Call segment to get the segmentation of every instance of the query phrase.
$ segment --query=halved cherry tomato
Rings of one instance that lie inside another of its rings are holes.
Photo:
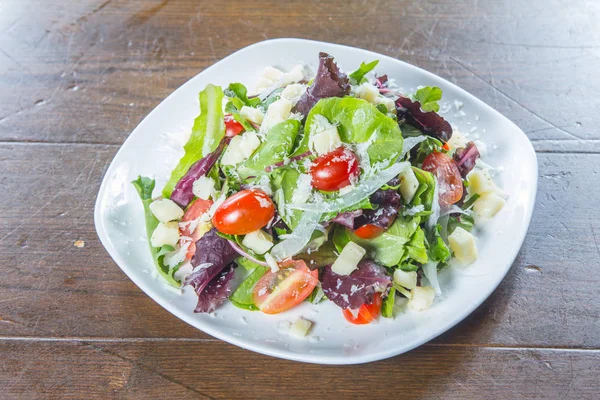
[[[351,183],[351,180],[358,176],[359,170],[359,161],[355,154],[347,148],[342,147],[316,158],[310,169],[310,173],[312,178],[312,186],[318,190],[329,191],[333,191],[341,189]]]
[[[181,222],[187,222],[195,220],[208,211],[213,204],[213,200],[206,200],[198,198],[188,207],[183,216]],[[192,239],[189,245],[186,255],[186,260],[191,259],[196,250],[196,242],[201,236],[203,232],[200,230],[202,229],[201,224],[197,224],[193,232],[189,229],[191,224],[183,228],[180,227],[181,236],[185,237],[189,237]]]
[[[447,206],[455,203],[461,199],[463,194],[463,185],[460,172],[454,160],[446,154],[439,152],[433,152],[427,156],[423,162],[422,169],[431,172],[436,176],[438,186],[439,202],[440,206]]]
[[[349,309],[344,309],[343,314],[346,320],[354,324],[367,324],[373,321],[379,316],[382,304],[381,293],[377,293],[374,295],[373,304],[364,304],[359,308],[357,312],[354,312]]]
[[[226,131],[226,136],[229,137],[233,137],[237,135],[243,131],[244,129],[242,125],[234,119],[234,118],[231,114],[227,114],[224,116],[224,120]]]
[[[220,232],[233,235],[243,235],[257,230],[265,226],[274,217],[275,207],[272,200],[264,191],[257,189],[245,189],[229,197],[217,208],[212,219],[213,224]]]
[[[359,237],[365,239],[370,239],[378,236],[383,233],[385,229],[376,225],[372,224],[366,224],[354,230],[354,234]]]
[[[255,305],[263,312],[269,314],[276,314],[290,309],[299,304],[309,296],[318,283],[318,270],[312,271],[306,266],[305,261],[297,260],[288,260],[280,264],[280,270],[277,272],[267,272],[255,285],[253,291],[253,300]]]

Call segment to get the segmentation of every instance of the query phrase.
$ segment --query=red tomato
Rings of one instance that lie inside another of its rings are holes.
[[[229,137],[233,137],[237,135],[243,131],[244,129],[242,125],[234,119],[234,118],[231,114],[227,114],[224,116],[224,120],[226,131],[226,136]]]
[[[333,191],[338,190],[350,184],[352,179],[357,178],[359,171],[359,161],[355,154],[351,151],[343,147],[341,147],[333,151],[325,154],[317,158],[312,165],[310,169],[312,180],[312,186],[318,190],[329,191]]]
[[[290,309],[304,301],[311,293],[318,283],[318,270],[312,271],[306,266],[305,261],[297,260],[288,260],[279,265],[281,269],[277,273],[268,272],[255,284],[253,291],[253,300],[256,306],[263,312],[269,314],[276,314]]]
[[[382,299],[380,293],[376,293],[372,304],[364,304],[359,308],[357,312],[353,312],[348,309],[343,309],[343,314],[346,320],[354,324],[367,324],[373,321],[379,316],[382,304]]]
[[[440,206],[447,206],[455,203],[461,199],[463,194],[463,185],[460,172],[454,160],[446,154],[439,152],[433,152],[427,156],[423,162],[423,170],[433,173],[436,177],[438,188]]]
[[[359,237],[365,239],[370,239],[378,236],[383,233],[385,229],[376,225],[372,224],[366,224],[354,230],[354,234]]]
[[[186,222],[195,220],[210,209],[213,203],[211,200],[205,200],[198,198],[188,207],[183,216],[181,222]],[[186,260],[189,260],[195,254],[196,248],[196,242],[202,233],[200,230],[200,224],[197,224],[196,228],[193,232],[189,230],[190,225],[180,229],[181,236],[190,237],[192,240],[188,248],[186,255]]]
[[[257,189],[246,189],[235,194],[226,199],[217,209],[214,214],[212,221],[214,226],[222,233],[234,235],[243,235],[257,230],[267,225],[274,215],[275,207],[270,197],[264,191]]]

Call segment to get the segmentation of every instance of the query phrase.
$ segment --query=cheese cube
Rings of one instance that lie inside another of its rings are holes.
[[[243,106],[240,111],[240,115],[246,119],[247,120],[251,122],[259,125],[262,124],[264,118],[264,114],[260,109],[246,106]]]
[[[358,264],[362,259],[366,253],[365,249],[353,242],[348,242],[332,265],[331,268],[333,272],[339,275],[349,275],[357,268]]]
[[[169,199],[160,199],[153,202],[149,205],[150,210],[155,217],[161,222],[168,222],[179,219],[183,216],[184,212],[176,203]]]
[[[319,155],[325,154],[334,150],[342,145],[342,143],[336,127],[333,124],[331,127],[321,132],[312,135],[309,139],[309,148],[315,151]]]
[[[447,143],[451,150],[456,150],[457,148],[461,148],[466,147],[467,143],[467,141],[465,137],[457,130],[453,130],[453,131],[452,135],[450,139]]]
[[[215,198],[215,182],[212,178],[204,176],[200,176],[197,180],[193,182],[192,193],[197,197],[208,201],[211,197]]]
[[[221,164],[226,165],[235,165],[249,158],[260,145],[260,141],[254,131],[248,131],[232,138],[221,160]]]
[[[414,197],[417,191],[419,186],[419,182],[411,167],[409,168],[399,176],[400,182],[400,192],[406,203],[410,203]]]
[[[245,159],[249,158],[256,150],[261,144],[260,140],[257,135],[254,131],[247,131],[241,135],[240,149]]]
[[[476,200],[473,206],[474,212],[481,217],[488,218],[492,218],[502,209],[505,204],[505,199],[495,193],[490,192],[482,194],[480,198]]]
[[[383,96],[379,96],[376,100],[376,104],[382,104],[386,107],[389,112],[396,112],[396,108],[394,100],[388,97]]]
[[[476,193],[481,195],[481,194],[489,192],[494,192],[498,189],[489,174],[488,170],[478,170],[478,169],[470,172],[467,176],[468,186],[468,190],[470,194]]]
[[[280,84],[283,86],[291,83],[298,82],[304,79],[304,66],[300,64],[296,64],[289,72],[283,74],[283,75],[279,80]]]
[[[180,235],[179,230],[179,226],[177,222],[168,222],[166,223],[160,222],[157,227],[152,234],[151,239],[151,245],[154,247],[161,247],[165,245],[170,245],[174,247],[177,243],[179,239]]]
[[[457,260],[465,264],[472,264],[477,258],[477,250],[474,237],[472,234],[461,227],[456,227],[452,234],[448,236],[449,245]]]
[[[379,89],[375,86],[367,82],[366,82],[355,88],[355,92],[358,97],[367,101],[374,104],[377,104],[377,100],[379,96]]]
[[[312,322],[309,321],[302,318],[300,318],[293,322],[290,328],[289,333],[297,337],[305,337],[308,333],[310,329],[312,326]]]
[[[273,245],[273,240],[272,236],[265,232],[259,229],[259,230],[251,232],[245,235],[243,241],[242,239],[242,244],[251,250],[258,254],[263,254],[270,250]]]
[[[281,99],[277,100],[270,105],[264,118],[261,128],[267,130],[275,125],[284,121],[290,116],[292,105],[290,101],[284,98],[279,98]]]
[[[429,287],[418,286],[413,289],[411,293],[411,296],[407,304],[408,309],[415,311],[420,311],[424,310],[428,308],[432,305],[435,298],[435,291],[433,288]]]
[[[411,290],[415,288],[417,284],[417,271],[405,271],[398,269],[394,271],[393,279],[394,283],[403,287]]]
[[[277,68],[271,66],[267,66],[264,70],[262,76],[262,78],[264,78],[273,82],[276,82],[281,79],[284,74],[282,71]]]
[[[285,87],[281,94],[281,98],[283,98],[289,101],[295,105],[297,102],[306,91],[306,85],[300,84],[290,84]]]

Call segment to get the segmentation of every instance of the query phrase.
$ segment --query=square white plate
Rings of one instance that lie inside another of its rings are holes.
[[[525,134],[513,123],[483,102],[446,80],[401,61],[365,50],[333,44],[297,39],[277,39],[257,43],[234,53],[194,77],[169,96],[150,113],[132,133],[115,156],[102,182],[95,208],[95,223],[100,240],[114,260],[136,285],[164,308],[186,322],[213,336],[244,348],[272,356],[306,362],[328,364],[348,364],[369,362],[401,354],[434,338],[461,321],[485,300],[499,284],[510,268],[522,244],[531,218],[537,186],[537,160],[532,146]],[[198,111],[198,94],[209,82],[225,87],[231,82],[241,82],[252,88],[265,66],[277,66],[287,70],[297,63],[307,64],[315,70],[319,51],[329,52],[345,72],[351,72],[363,61],[380,60],[376,72],[396,79],[397,85],[409,92],[421,85],[434,85],[442,88],[446,111],[444,117],[463,132],[470,132],[473,128],[490,150],[484,161],[500,170],[495,178],[496,182],[508,195],[506,207],[478,233],[479,259],[469,268],[447,268],[439,274],[443,293],[430,309],[420,312],[401,312],[393,319],[379,318],[378,322],[363,326],[352,325],[346,322],[339,308],[329,301],[315,306],[307,302],[285,313],[273,316],[239,309],[227,302],[212,315],[192,313],[197,299],[190,287],[180,294],[166,285],[156,275],[146,240],[142,205],[131,183],[139,174],[156,178],[158,194],[182,154],[182,149]],[[278,330],[279,321],[294,321],[299,315],[314,322],[314,327],[307,338],[299,339]]]

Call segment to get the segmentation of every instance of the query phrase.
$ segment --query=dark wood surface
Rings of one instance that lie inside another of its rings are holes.
[[[593,1],[476,1],[390,1],[312,2],[229,1],[225,2],[89,0],[75,2],[52,0],[4,0],[0,5],[0,301],[0,398],[218,398],[313,398],[342,395],[348,398],[537,398],[600,399],[600,231],[600,112],[600,3]],[[538,152],[540,175],[536,207],[527,238],[508,276],[490,298],[467,319],[432,342],[402,356],[366,365],[341,367],[308,365],[261,356],[218,341],[178,320],[147,297],[118,268],[99,243],[93,225],[93,205],[103,175],[121,143],[148,112],[182,83],[219,59],[253,42],[275,37],[301,37],[357,46],[399,58],[449,79],[505,114],[527,133]]]

